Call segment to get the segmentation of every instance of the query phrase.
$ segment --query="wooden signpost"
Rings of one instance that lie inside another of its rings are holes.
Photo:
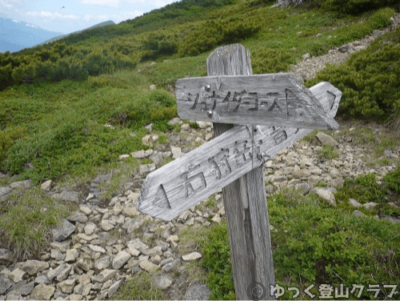
[[[238,300],[249,299],[275,299],[270,290],[275,283],[265,189],[262,169],[265,158],[271,158],[277,153],[309,133],[315,128],[329,129],[338,128],[337,123],[333,119],[336,114],[342,93],[329,83],[321,83],[308,90],[286,74],[252,76],[250,54],[242,45],[236,44],[219,48],[211,54],[207,61],[209,77],[178,80],[177,85],[177,92],[178,111],[181,118],[237,123],[247,125],[236,126],[214,123],[214,129],[216,138],[148,175],[143,185],[138,204],[139,211],[164,220],[170,220],[222,188],[228,227],[236,296]]]
[[[291,75],[284,73],[248,76],[215,76],[199,78],[189,78],[181,79],[176,82],[176,93],[178,108],[178,114],[182,119],[202,121],[210,121],[218,123],[235,124],[281,126],[297,127],[315,129],[336,130],[339,126],[333,118],[327,116],[321,105],[310,91],[296,81]]]

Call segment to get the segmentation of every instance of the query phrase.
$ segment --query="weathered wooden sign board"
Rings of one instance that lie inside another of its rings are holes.
[[[320,104],[310,90],[301,85],[290,75],[286,73],[244,76],[216,76],[197,78],[187,78],[178,80],[176,84],[176,94],[178,110],[178,114],[182,119],[208,121],[220,123],[283,126],[300,128],[321,129],[333,130],[339,127],[336,121],[327,115]]]
[[[218,48],[207,59],[208,77],[200,78],[182,79],[177,82],[177,93],[178,111],[181,118],[196,120],[219,122],[214,124],[215,139],[148,175],[143,185],[138,202],[139,211],[164,220],[170,220],[223,187],[224,205],[226,211],[236,297],[238,300],[251,299],[274,299],[271,289],[275,282],[269,226],[269,221],[262,167],[265,158],[273,158],[275,154],[309,133],[315,128],[324,129],[335,129],[339,126],[334,120],[338,108],[342,93],[329,83],[321,83],[308,90],[287,74],[275,74],[252,76],[250,53],[242,45],[237,44]],[[233,127],[225,123],[244,124]]]
[[[143,185],[138,208],[142,212],[164,220],[170,220],[179,215],[184,211],[202,201],[221,188],[234,181],[263,163],[265,158],[273,158],[277,153],[312,131],[308,129],[260,126],[236,126],[218,137],[155,171],[148,175]],[[309,89],[317,97],[320,107],[332,119],[336,114],[342,93],[329,83],[324,82]]]

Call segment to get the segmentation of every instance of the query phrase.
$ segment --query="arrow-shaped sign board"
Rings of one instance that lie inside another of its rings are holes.
[[[312,131],[307,129],[259,126],[237,126],[218,137],[148,175],[142,187],[141,195],[138,201],[138,210],[149,215],[168,221],[205,199],[210,195],[229,184],[260,165],[264,162],[263,157],[272,158],[281,150],[291,145],[296,141]],[[319,100],[319,107],[327,113],[323,116],[332,120],[336,114],[342,93],[329,83],[324,82],[309,89]]]
[[[245,125],[261,125],[274,126],[278,125],[287,127],[331,130],[340,128],[335,120],[326,114],[321,105],[309,89],[297,82],[294,77],[286,73],[273,74],[242,76],[215,76],[196,78],[189,78],[181,79],[176,82],[176,94],[178,110],[178,114],[182,119],[220,123]]]

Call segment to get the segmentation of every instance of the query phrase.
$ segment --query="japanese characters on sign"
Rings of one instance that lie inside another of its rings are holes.
[[[203,200],[220,189],[262,164],[265,158],[272,158],[281,150],[289,146],[312,131],[308,129],[260,126],[237,126],[218,137],[187,154],[153,172],[146,178],[138,204],[139,211],[165,220],[171,220],[182,212]],[[328,110],[327,115],[335,116],[341,96],[341,92],[328,83],[314,86],[311,90],[316,92],[321,100],[321,105]]]
[[[176,92],[179,116],[183,119],[209,121],[220,123],[260,125],[275,126],[275,125],[316,129],[337,129],[338,125],[325,111],[312,93],[287,73],[247,76],[230,76],[195,78],[189,78],[178,80],[176,84]]]

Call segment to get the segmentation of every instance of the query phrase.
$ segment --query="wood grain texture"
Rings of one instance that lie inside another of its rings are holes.
[[[138,203],[138,207],[141,212],[166,220],[170,220],[189,208],[205,199],[210,195],[239,178],[256,167],[262,165],[263,159],[271,159],[280,151],[311,132],[309,129],[302,129],[278,127],[256,126],[235,126],[233,129],[231,125],[219,124],[215,128],[215,132],[218,137],[179,158],[148,175],[143,185],[141,196]],[[322,106],[328,110],[327,114],[335,117],[342,93],[329,83],[321,83],[309,89],[318,97]]]
[[[142,190],[138,205],[138,210],[149,215],[166,220],[170,220],[189,208],[203,200],[207,197],[256,167],[262,164],[262,158],[254,157],[252,153],[253,148],[252,131],[252,127],[238,126],[187,154],[182,155],[182,156],[148,175],[142,186]]]
[[[244,124],[276,126],[286,126],[299,128],[322,129],[338,129],[338,124],[334,119],[326,114],[323,108],[312,93],[306,88],[295,80],[293,76],[286,73],[271,74],[247,76],[217,76],[179,79],[176,83],[176,96],[179,116],[183,119],[209,121],[228,124]]]
[[[269,220],[262,167],[261,165],[227,186],[223,188],[223,196],[228,228],[235,292],[237,300],[260,299],[276,299],[270,296],[270,285],[275,285],[275,278],[273,264],[269,225]],[[230,46],[217,48],[207,59],[208,76],[235,75],[252,75],[250,52],[238,43]],[[259,283],[264,287],[259,297],[249,294],[249,286]],[[215,134],[220,134],[226,127],[214,123]],[[254,138],[254,127],[251,132]],[[255,159],[260,157],[254,155]]]

